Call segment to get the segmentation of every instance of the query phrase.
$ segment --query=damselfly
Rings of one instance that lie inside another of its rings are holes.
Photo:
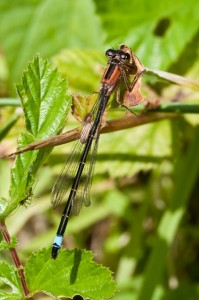
[[[126,45],[121,45],[119,50],[112,49],[106,50],[106,55],[108,58],[108,65],[104,72],[101,82],[101,86],[98,97],[85,121],[80,135],[80,139],[76,142],[72,151],[68,158],[66,163],[52,190],[52,203],[54,207],[64,199],[68,199],[64,210],[62,216],[52,248],[52,258],[55,259],[62,245],[63,238],[69,218],[72,213],[78,215],[83,203],[86,207],[90,205],[90,200],[89,198],[90,190],[94,168],[102,118],[111,94],[115,91],[117,95],[117,100],[124,106],[132,106],[140,103],[143,99],[140,93],[141,79],[145,69],[139,60]],[[121,83],[124,83],[124,93],[121,97],[121,89],[119,89]],[[133,76],[133,80],[131,80],[131,75]]]

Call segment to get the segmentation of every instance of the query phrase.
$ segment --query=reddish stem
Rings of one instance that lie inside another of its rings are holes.
[[[28,296],[29,294],[29,292],[26,281],[24,274],[24,270],[22,265],[19,259],[17,252],[15,248],[11,248],[8,250],[10,250],[13,260],[18,272],[21,282],[23,290],[25,296]],[[2,234],[5,240],[9,245],[11,240],[11,239],[6,226],[4,222],[2,221],[0,221],[0,226]]]

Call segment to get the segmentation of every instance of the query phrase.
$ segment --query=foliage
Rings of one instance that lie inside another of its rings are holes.
[[[57,296],[67,295],[72,298],[75,294],[79,294],[86,298],[93,299],[108,299],[113,294],[114,284],[111,278],[111,272],[105,268],[96,264],[92,261],[93,255],[89,252],[84,252],[80,250],[70,251],[63,251],[56,260],[52,262],[52,259],[49,259],[50,251],[44,250],[37,253],[30,258],[27,263],[26,274],[27,272],[27,280],[32,291],[43,291],[51,295]],[[91,278],[93,278],[94,282],[91,282]],[[48,276],[48,280],[46,280],[46,276]]]
[[[1,281],[2,281],[12,289],[12,294],[10,291],[6,292],[5,290],[1,290],[0,292],[1,298],[3,300],[7,300],[11,299],[15,300],[19,299],[23,297],[22,289],[20,287],[19,279],[16,272],[15,268],[4,261],[0,263],[0,275]]]
[[[116,300],[168,299],[198,299],[198,293],[198,215],[199,139],[198,114],[186,114],[188,104],[199,105],[198,93],[189,89],[160,82],[155,78],[144,76],[143,92],[146,98],[168,103],[174,101],[183,108],[183,113],[178,117],[107,134],[101,136],[91,196],[92,202],[91,207],[83,209],[78,217],[70,218],[65,245],[70,248],[83,248],[92,249],[96,256],[94,259],[113,270],[119,292],[114,295],[116,289],[109,270],[93,262],[91,253],[81,250],[73,250],[61,251],[57,260],[53,261],[49,258],[49,250],[39,249],[51,245],[62,210],[53,213],[50,204],[50,191],[71,146],[67,145],[57,147],[49,158],[52,149],[46,148],[21,154],[16,159],[10,177],[8,171],[11,163],[4,160],[0,162],[1,181],[0,186],[1,199],[0,204],[1,212],[0,219],[6,222],[10,235],[17,236],[21,260],[26,261],[25,274],[32,296],[40,290],[54,297],[64,295],[70,297],[80,293],[84,298],[97,299],[107,299],[111,297]],[[154,69],[160,69],[198,80],[198,64],[199,1],[191,0],[188,6],[186,1],[138,1],[116,0],[96,1],[92,0],[74,1],[57,0],[56,4],[49,0],[13,1],[2,0],[0,4],[0,39],[2,52],[0,56],[0,92],[1,120],[0,137],[2,141],[1,152],[12,152],[16,146],[15,141],[19,133],[18,147],[23,147],[27,144],[56,135],[62,131],[67,116],[65,131],[80,125],[69,114],[71,102],[70,93],[89,94],[99,90],[100,80],[106,63],[104,51],[111,47],[117,48],[119,43],[124,43],[131,47],[144,65]],[[1,299],[22,299],[23,295],[20,281],[15,268],[9,262],[7,249],[16,247],[16,241],[14,237],[8,247],[3,240],[0,245],[3,260],[1,264]],[[108,112],[107,119],[114,119],[123,116],[123,110],[112,110]],[[17,91],[21,99],[22,112],[19,108],[19,100],[15,98],[14,84],[18,81]],[[44,57],[50,58],[57,70]],[[34,205],[28,205],[33,196]],[[12,291],[12,297],[8,291],[8,285]],[[68,80],[70,92],[64,78]],[[171,115],[174,107],[169,106]],[[20,80],[20,73],[25,69]],[[45,282],[48,277],[51,281]]]
[[[80,294],[86,298],[101,299],[107,299],[115,293],[115,285],[111,278],[109,271],[93,262],[91,254],[73,250],[71,253],[66,251],[61,253],[56,261],[51,259],[50,251],[44,251],[36,252],[28,261],[25,270],[27,282],[32,295],[38,292],[43,292],[54,297],[65,295],[72,298],[76,294]],[[67,93],[66,82],[57,71],[53,69],[46,59],[36,55],[34,60],[28,65],[28,69],[22,74],[22,83],[16,87],[22,102],[26,124],[27,132],[21,134],[18,143],[19,149],[24,146],[39,139],[50,137],[60,132],[63,127],[65,116],[69,110],[71,103],[71,97]],[[24,199],[31,197],[32,193],[32,188],[35,181],[35,176],[37,171],[49,154],[52,148],[48,148],[39,150],[32,152],[28,152],[18,155],[14,166],[11,171],[11,185],[9,193],[11,200],[1,199],[1,220],[4,221],[9,214],[15,210],[18,205],[23,205]],[[6,265],[8,269],[3,280],[13,288],[14,297],[21,299],[20,284],[18,290],[9,284],[9,270],[13,270],[12,266]],[[13,241],[10,241],[7,248],[3,242],[1,244],[1,249],[14,248]],[[2,292],[2,297],[7,299],[7,293]],[[95,281],[90,282],[90,277],[95,278]],[[56,285],[52,284],[57,281]],[[49,280],[44,280],[49,277]]]
[[[19,148],[37,140],[54,135],[59,132],[63,128],[65,113],[70,109],[70,96],[66,96],[66,83],[64,79],[60,77],[57,71],[51,69],[49,63],[45,60],[38,56],[37,56],[32,63],[28,65],[28,70],[23,73],[22,80],[22,84],[17,86],[18,94],[20,95],[24,112],[26,123],[27,133],[22,133],[18,141]],[[1,219],[3,219],[13,211],[24,197],[28,196],[31,191],[34,181],[34,177],[39,167],[47,157],[51,151],[51,149],[47,149],[43,150],[40,150],[29,153],[18,155],[14,166],[11,172],[11,187],[9,193],[11,199],[2,210]]]

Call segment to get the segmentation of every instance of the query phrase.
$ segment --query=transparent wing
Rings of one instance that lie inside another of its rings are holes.
[[[90,193],[95,164],[96,160],[97,152],[99,137],[99,129],[94,140],[88,156],[87,159],[81,178],[77,191],[74,201],[72,210],[74,215],[78,215],[83,203],[86,207],[90,206]]]
[[[71,152],[68,157],[64,166],[52,190],[51,197],[52,206],[55,208],[62,200],[67,200],[78,169],[81,158],[81,156],[85,146],[85,142],[87,139],[92,123],[88,123],[94,119],[100,101],[100,97],[98,97],[87,119],[87,123],[85,123],[83,127],[80,135],[80,139],[74,145]],[[99,136],[99,132],[100,124],[99,126],[96,135],[93,140],[91,148],[90,148],[84,169],[82,173],[77,192],[72,205],[72,213],[76,215],[78,214],[81,208],[83,203],[87,206],[91,205],[90,204],[89,193],[92,180],[93,173],[96,154]]]
[[[83,204],[87,207],[90,206],[90,192],[92,181],[94,170],[98,145],[99,136],[99,134],[97,138],[93,140],[92,146],[89,152],[86,163],[84,167],[79,185],[73,202],[72,208],[72,212],[74,215],[78,215],[81,208]]]
[[[67,197],[67,194],[71,187],[73,182],[78,168],[82,150],[84,146],[84,144],[82,144],[79,139],[73,147],[71,152],[65,164],[60,173],[52,190],[51,197],[51,199],[52,205],[55,209],[59,203],[65,198]]]

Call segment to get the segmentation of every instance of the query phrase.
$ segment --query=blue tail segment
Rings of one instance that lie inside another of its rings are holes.
[[[61,247],[62,246],[63,236],[57,235],[56,236],[54,240],[54,243],[53,243],[51,255],[52,259],[56,259],[56,258]]]

